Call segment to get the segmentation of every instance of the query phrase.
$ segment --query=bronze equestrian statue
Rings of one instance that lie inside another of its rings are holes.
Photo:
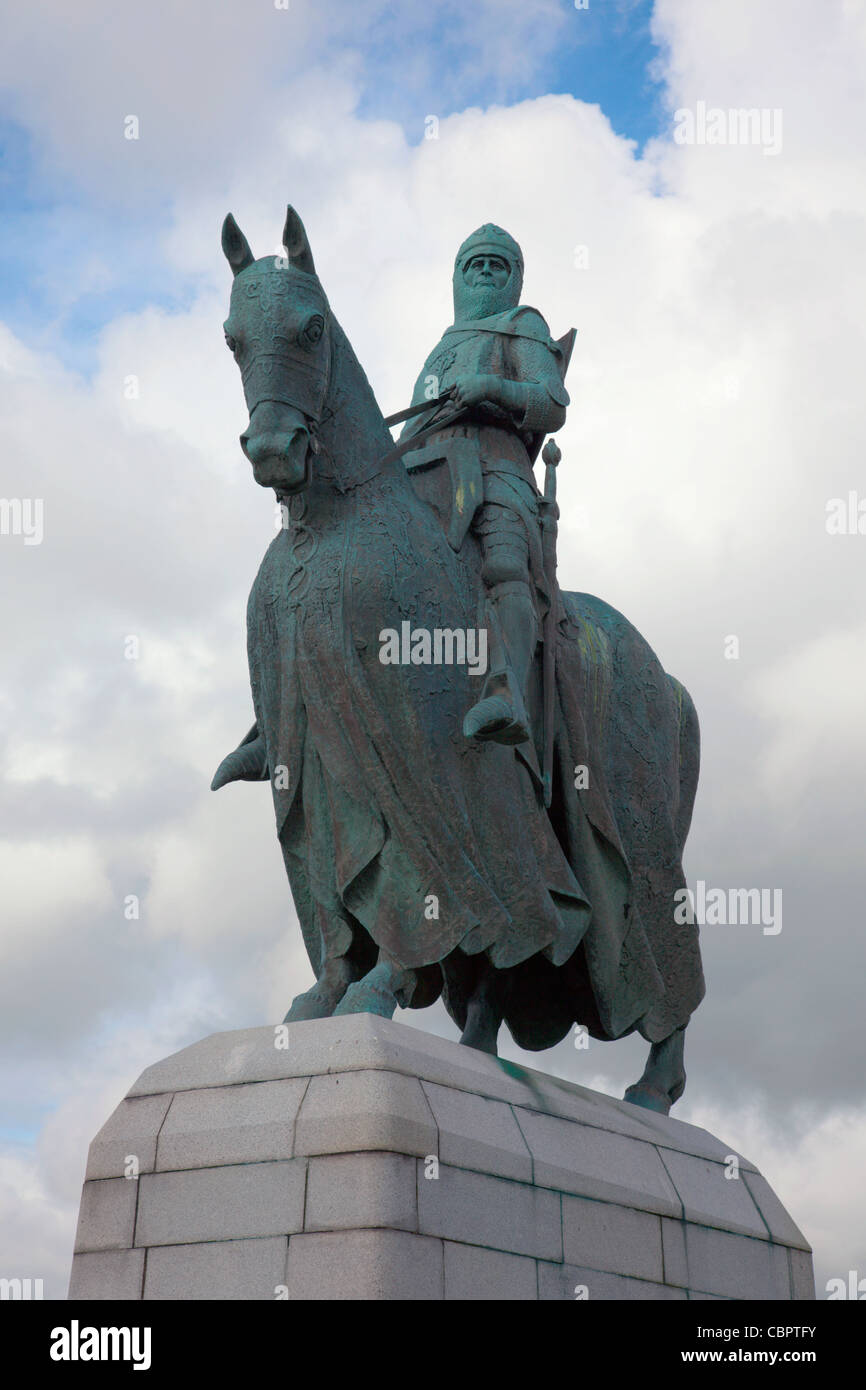
[[[282,237],[287,256],[256,259],[231,215],[223,225],[223,248],[234,275],[226,339],[240,369],[250,418],[240,442],[258,484],[276,492],[285,522],[266,552],[248,604],[248,657],[256,724],[216,771],[213,788],[238,779],[271,781],[278,835],[315,984],[292,1002],[287,1022],[368,1010],[390,1018],[398,1006],[424,1008],[441,996],[465,1044],[493,1053],[503,1020],[521,1048],[552,1047],[578,1024],[599,1040],[639,1032],[652,1045],[644,1073],[625,1098],[665,1114],[684,1090],[683,1032],[704,991],[696,926],[675,917],[676,893],[685,886],[681,860],[697,786],[700,735],[692,699],[623,616],[594,596],[559,591],[551,551],[557,509],[550,486],[540,495],[532,469],[545,435],[562,427],[568,402],[564,381],[574,333],[556,342],[538,311],[520,304],[523,258],[511,236],[488,223],[461,246],[454,270],[455,318],[421,371],[396,447],[361,366],[327,303],[302,222],[290,207]],[[490,662],[483,673],[459,658],[462,635],[483,635]],[[385,635],[406,635],[402,661],[384,658]],[[431,634],[444,634],[450,655],[431,659]],[[544,450],[549,482],[559,455],[551,441]]]

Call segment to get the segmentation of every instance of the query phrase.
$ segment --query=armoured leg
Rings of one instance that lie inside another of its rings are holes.
[[[525,702],[526,685],[537,642],[537,618],[530,585],[528,544],[522,519],[507,507],[496,504],[485,504],[480,510],[478,527],[482,548],[482,575],[488,594],[492,665],[481,700],[468,712],[464,721],[464,736],[510,744],[525,742],[531,735]]]

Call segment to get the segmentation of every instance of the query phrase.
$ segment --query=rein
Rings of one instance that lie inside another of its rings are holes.
[[[462,407],[445,414],[445,415],[410,437],[397,443],[381,460],[381,466],[392,462],[418,447],[431,436],[440,430],[454,423],[466,413]],[[451,398],[449,393],[407,408],[386,417],[384,423],[389,427],[415,417],[431,410],[437,409],[450,402]]]

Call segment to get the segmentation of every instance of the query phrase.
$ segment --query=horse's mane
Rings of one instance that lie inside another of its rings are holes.
[[[366,375],[347,336],[332,313],[330,323],[332,361],[330,380],[320,432],[322,445],[335,464],[335,482],[341,491],[356,486],[379,472],[381,461],[393,446],[393,441]]]

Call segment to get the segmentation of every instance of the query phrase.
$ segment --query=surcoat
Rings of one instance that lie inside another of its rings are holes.
[[[565,363],[561,346],[552,338],[542,314],[528,306],[521,306],[487,318],[462,321],[450,326],[427,358],[414,387],[412,405],[446,394],[459,376],[491,375],[523,383],[528,387],[526,408],[519,419],[495,404],[482,404],[463,414],[460,423],[444,427],[403,456],[410,472],[444,459],[452,476],[452,510],[448,538],[455,550],[460,548],[478,507],[485,501],[495,501],[526,513],[523,520],[531,531],[538,530],[534,498],[537,492],[532,466],[546,434],[561,428],[569,398],[563,382]],[[401,443],[428,428],[454,408],[447,402],[434,411],[414,417],[403,429]]]

